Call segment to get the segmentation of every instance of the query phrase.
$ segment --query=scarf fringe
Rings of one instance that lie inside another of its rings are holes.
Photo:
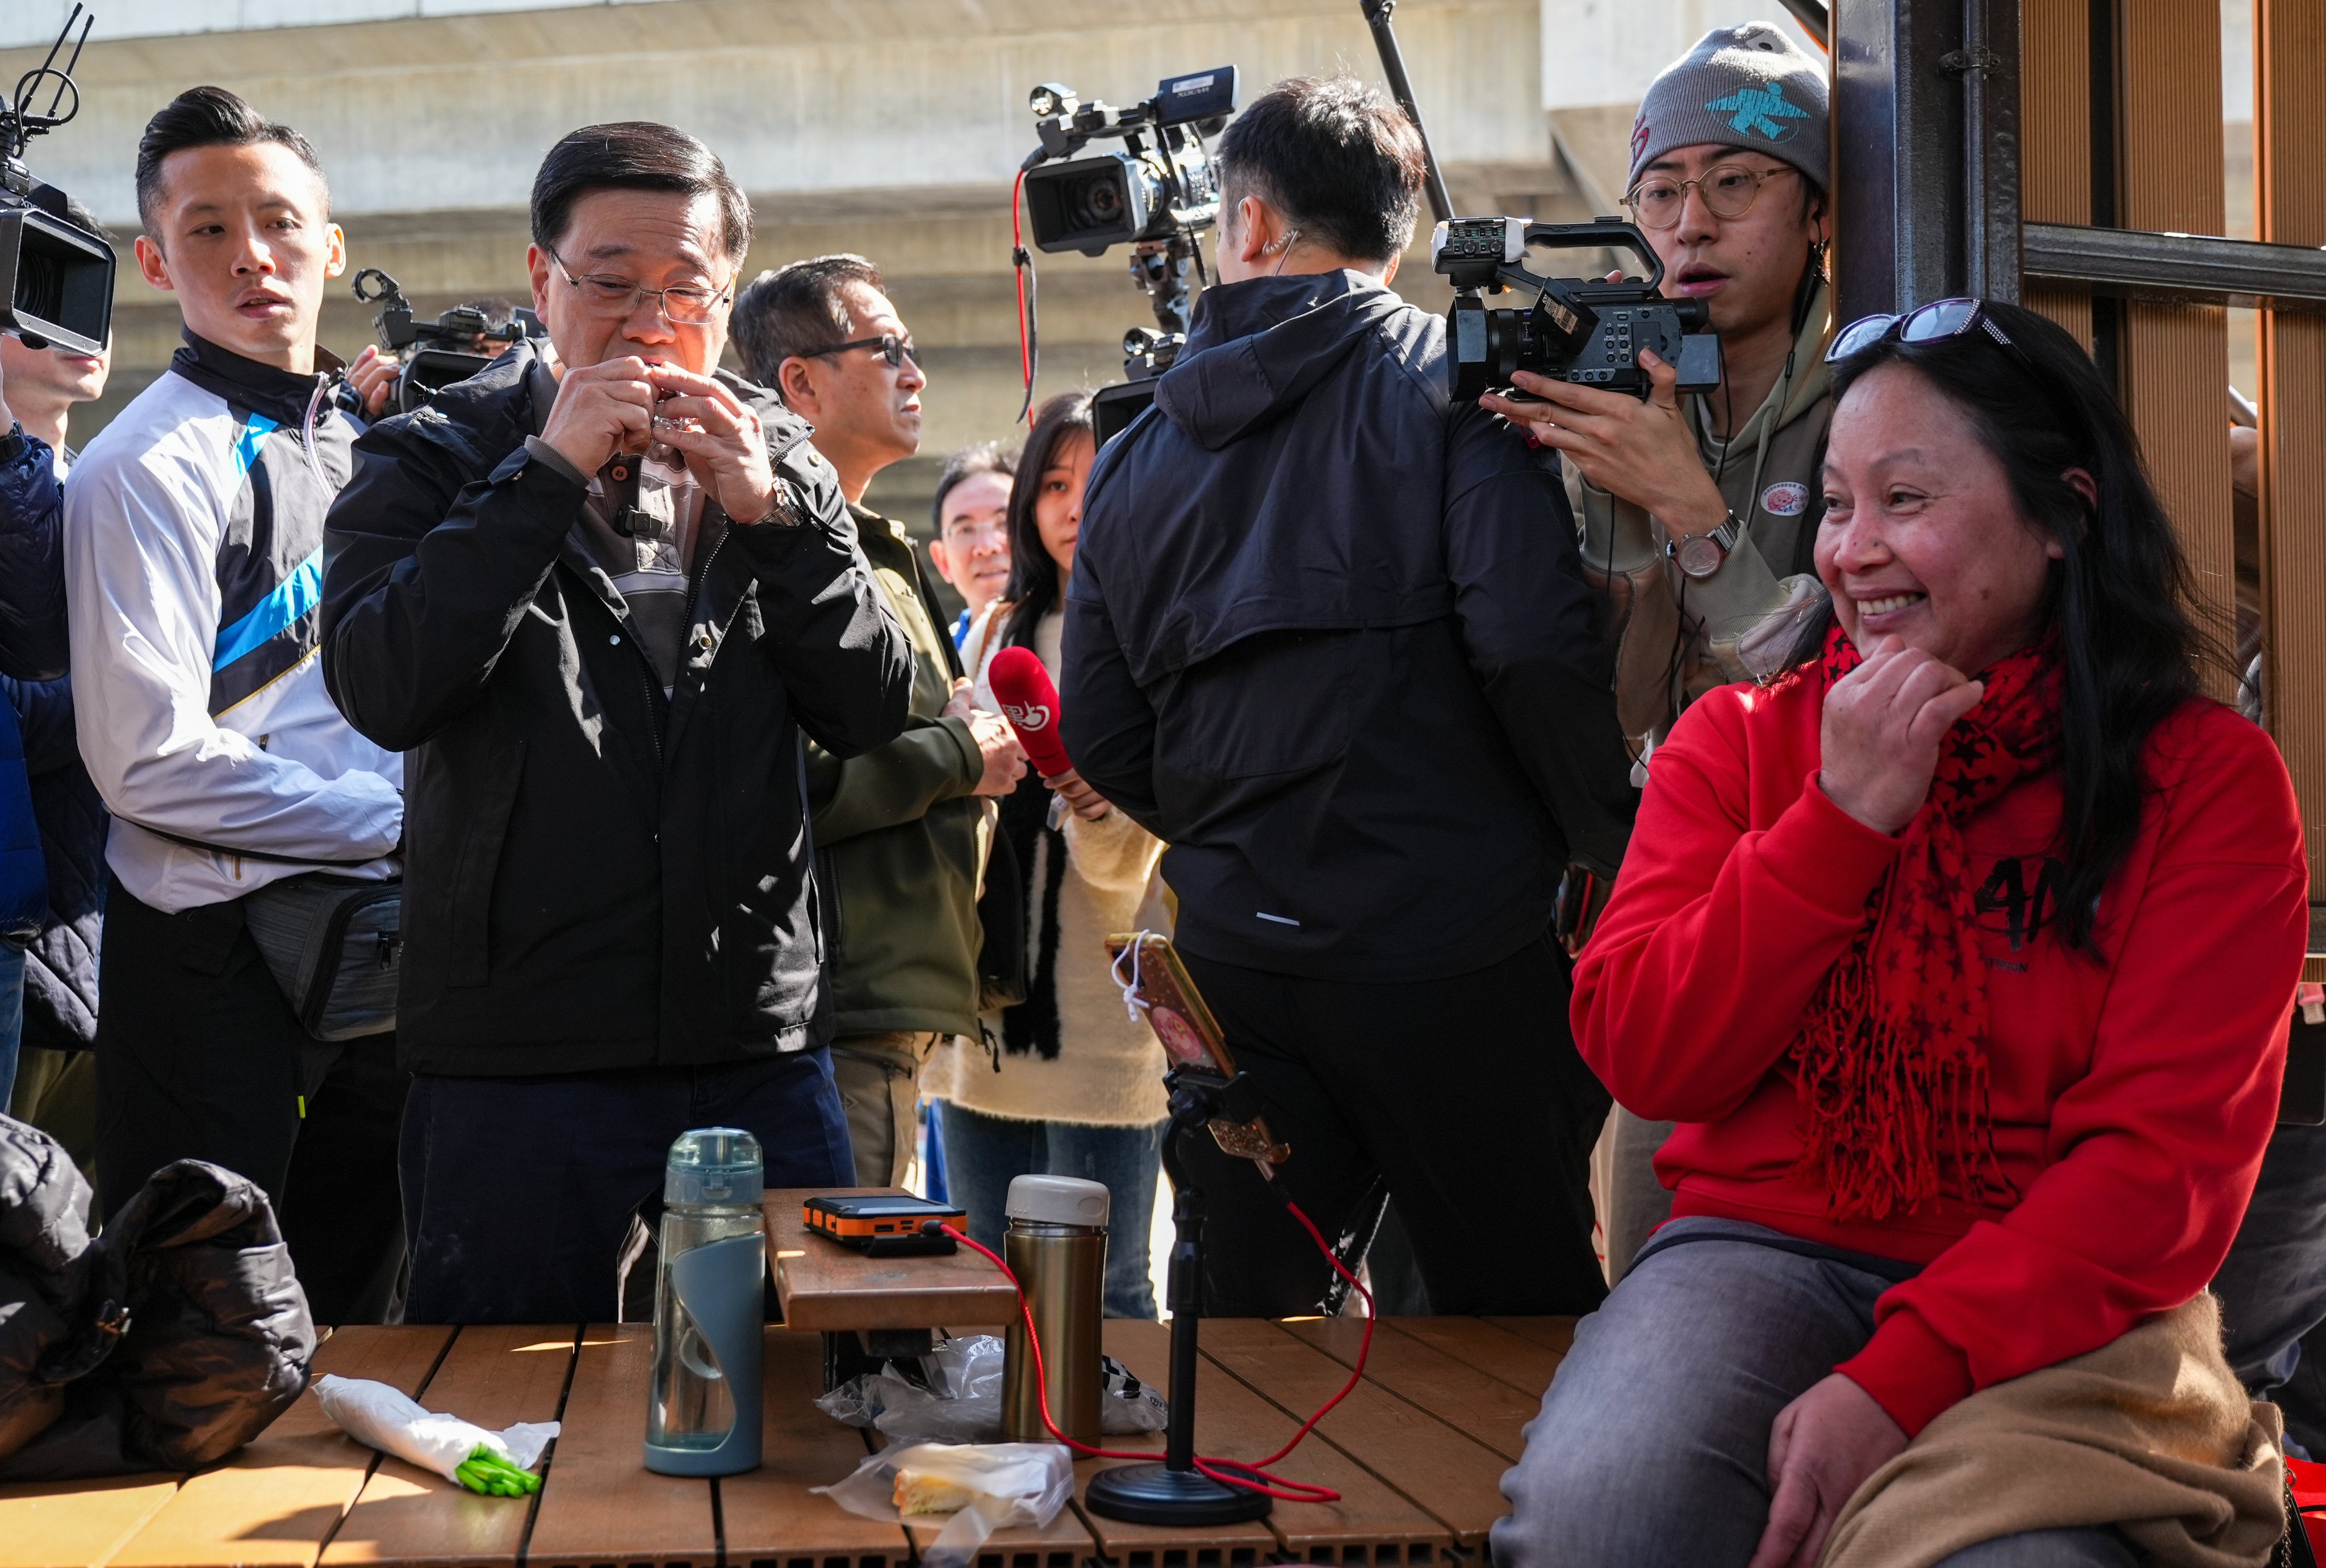
[[[1868,900],[1865,919],[1808,1008],[1792,1050],[1803,1145],[1792,1177],[1825,1186],[1833,1219],[1879,1220],[1916,1210],[1950,1191],[1974,1202],[1990,1190],[2012,1191],[1994,1147],[1988,1064],[1986,985],[1961,822],[2016,782],[2053,765],[2059,737],[2056,650],[2048,643],[2014,655],[1987,673],[1987,697],[1947,743],[1926,805],[1907,830],[1893,866]],[[1861,661],[1836,627],[1821,668],[1827,690]]]

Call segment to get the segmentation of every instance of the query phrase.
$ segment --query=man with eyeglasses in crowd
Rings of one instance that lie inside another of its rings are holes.
[[[1810,559],[1821,506],[1820,471],[1832,405],[1822,348],[1830,329],[1827,280],[1828,120],[1827,74],[1772,23],[1757,22],[1712,31],[1651,85],[1634,123],[1626,204],[1663,264],[1666,297],[1705,300],[1722,349],[1724,382],[1708,394],[1678,395],[1675,370],[1642,353],[1656,385],[1647,400],[1518,373],[1518,389],[1549,401],[1482,400],[1563,454],[1586,571],[1605,592],[1620,722],[1641,762],[1690,701],[1711,689],[1782,666],[1803,611],[1822,602]],[[1648,1164],[1670,1127],[1640,1121],[1618,1106],[1611,1120],[1603,1190],[1608,1259],[1617,1279],[1671,1205]]]
[[[558,366],[527,342],[418,412],[376,424],[358,442],[357,473],[330,515],[322,618],[327,679],[352,725],[410,760],[400,1036],[414,1079],[400,1161],[414,1267],[408,1318],[423,1322],[604,1322],[617,1308],[617,1255],[660,1191],[666,1150],[684,1129],[723,1124],[757,1137],[769,1187],[847,1185],[852,1179],[847,1131],[832,1075],[799,735],[842,756],[886,744],[906,719],[911,648],[872,581],[833,470],[768,392],[716,370],[752,222],[745,196],[706,146],[668,125],[630,121],[575,131],[550,150],[532,189],[529,273]]]
[[[779,392],[787,409],[814,426],[814,445],[832,462],[880,593],[913,645],[911,714],[896,739],[851,758],[810,745],[807,772],[835,1013],[833,1063],[850,1127],[859,1185],[899,1185],[914,1153],[920,1066],[945,1036],[978,1037],[980,926],[976,905],[991,798],[1009,793],[1026,770],[1022,751],[1000,716],[972,710],[961,662],[905,525],[861,505],[873,477],[918,450],[925,373],[879,271],[863,256],[838,254],[801,260],[760,275],[737,299],[732,334],[749,376]]]

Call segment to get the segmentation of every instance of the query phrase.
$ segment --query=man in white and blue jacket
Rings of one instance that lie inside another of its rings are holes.
[[[323,175],[306,141],[220,88],[182,93],[148,124],[137,156],[141,273],[181,300],[187,347],[84,450],[65,500],[65,561],[81,753],[112,814],[98,1045],[97,1155],[102,1201],[118,1206],[157,1168],[183,1156],[210,1160],[255,1180],[271,1195],[319,1322],[375,1322],[389,1312],[403,1254],[395,1147],[405,1087],[389,1034],[329,1044],[307,1035],[247,928],[245,899],[279,880],[318,872],[373,880],[396,875],[403,825],[402,759],[352,730],[325,691],[317,648],[324,515],[349,473],[352,431],[324,394],[330,361],[315,345],[322,292],[346,264]]]

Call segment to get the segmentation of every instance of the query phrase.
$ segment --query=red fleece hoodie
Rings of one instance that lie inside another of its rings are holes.
[[[1835,1247],[1927,1265],[1879,1299],[1871,1342],[1840,1367],[1912,1434],[1968,1393],[2095,1349],[2203,1289],[2225,1255],[2247,1202],[2276,1112],[2290,1009],[2307,936],[2307,875],[2300,821],[2285,767],[2264,732],[2215,702],[2194,700],[2157,728],[2145,753],[2151,797],[2136,843],[2100,902],[2099,958],[2068,949],[2058,932],[2060,775],[2022,782],[1965,825],[1986,963],[1994,1148],[2015,1200],[1964,1201],[1955,1181],[1937,1202],[1878,1222],[1829,1220],[1824,1185],[1789,1174],[1801,1149],[1790,1049],[1812,992],[1848,945],[1898,842],[1849,818],[1818,787],[1821,692],[1814,679],[1717,691],[1694,704],[1659,748],[1620,881],[1577,970],[1572,1017],[1581,1052],[1620,1102],[1641,1117],[1680,1123],[1655,1161],[1679,1215],[1723,1215]]]

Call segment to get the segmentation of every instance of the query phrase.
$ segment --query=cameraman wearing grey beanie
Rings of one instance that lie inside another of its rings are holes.
[[[1616,633],[1618,713],[1638,752],[1663,735],[1686,704],[1709,689],[1755,674],[1753,633],[1818,589],[1809,570],[1829,399],[1822,357],[1829,311],[1824,276],[1829,133],[1827,70],[1771,22],[1714,29],[1650,86],[1634,125],[1625,204],[1664,264],[1663,293],[1707,301],[1724,357],[1724,384],[1706,395],[1677,395],[1674,372],[1643,354],[1656,385],[1647,400],[1519,373],[1518,387],[1549,402],[1483,401],[1564,453],[1588,569],[1608,593],[1610,626]],[[1685,572],[1668,547],[1692,539]]]
[[[1482,400],[1562,452],[1586,572],[1605,594],[1607,626],[1615,636],[1618,719],[1642,758],[1697,695],[1764,673],[1756,655],[1766,644],[1786,653],[1794,616],[1822,600],[1810,560],[1821,504],[1820,469],[1832,405],[1821,349],[1830,329],[1823,260],[1828,234],[1828,99],[1826,72],[1774,24],[1758,22],[1714,30],[1651,84],[1634,123],[1626,204],[1664,264],[1666,296],[1707,300],[1723,352],[1724,385],[1707,395],[1676,395],[1671,368],[1654,366],[1655,391],[1645,400],[1519,373],[1517,385],[1547,403]],[[1643,1121],[1617,1106],[1609,1126],[1601,1184],[1606,1257],[1615,1279],[1672,1207],[1650,1163],[1670,1125]],[[1683,571],[1672,545],[1696,537],[1688,562],[1703,575]]]

